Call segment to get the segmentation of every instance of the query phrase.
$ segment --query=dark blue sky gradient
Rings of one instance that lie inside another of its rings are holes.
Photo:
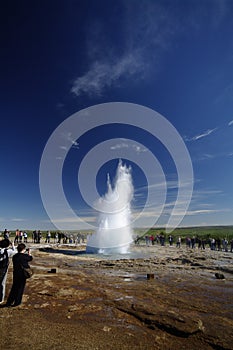
[[[232,185],[233,165],[233,68],[233,2],[229,0],[132,1],[128,0],[106,1],[77,0],[57,1],[26,1],[7,1],[1,6],[0,21],[1,36],[0,41],[1,48],[0,65],[1,145],[0,230],[21,228],[40,229],[53,228],[42,204],[39,188],[39,169],[42,152],[51,134],[61,122],[79,110],[101,103],[120,101],[140,104],[155,110],[169,120],[181,135],[190,153],[194,171],[194,191],[189,210],[182,224],[187,225],[233,224],[233,189]],[[162,144],[141,130],[139,134],[134,128],[106,126],[82,136],[78,149],[71,149],[64,164],[63,182],[65,192],[72,207],[85,214],[94,215],[81,199],[78,189],[76,193],[78,163],[95,144],[114,137],[131,138],[143,144],[155,153],[170,185],[177,177],[175,167],[170,155]],[[144,188],[146,180],[140,169],[132,163],[135,191],[134,211],[143,206],[147,192]],[[105,165],[97,176],[97,186],[102,195],[104,191],[107,171],[113,176],[117,160]],[[166,203],[173,202],[177,189],[171,187]],[[101,71],[102,78],[94,80]],[[143,197],[136,196],[143,191]],[[161,217],[161,225],[166,222]],[[96,84],[93,89],[91,82]]]

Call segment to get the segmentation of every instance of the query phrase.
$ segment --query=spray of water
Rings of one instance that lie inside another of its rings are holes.
[[[96,232],[88,237],[86,252],[90,253],[109,254],[124,254],[128,252],[131,243],[133,239],[133,234],[131,226],[131,208],[130,204],[133,196],[133,188],[131,172],[131,168],[124,165],[119,161],[115,180],[112,186],[109,175],[107,179],[107,191],[105,195],[98,199],[96,206],[99,212]]]

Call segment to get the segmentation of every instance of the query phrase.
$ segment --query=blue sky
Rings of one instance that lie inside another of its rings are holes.
[[[141,105],[158,112],[170,122],[181,136],[190,154],[194,175],[194,188],[191,202],[180,226],[209,225],[233,225],[233,140],[233,2],[226,0],[124,1],[26,1],[12,1],[3,5],[1,11],[1,70],[0,89],[1,111],[1,179],[0,230],[21,228],[34,229],[50,229],[55,228],[44,208],[40,194],[39,179],[40,162],[45,145],[56,128],[69,117],[79,111],[101,103],[122,102]],[[176,168],[171,156],[164,145],[144,131],[123,125],[106,125],[84,134],[77,140],[72,138],[72,130],[68,130],[65,137],[73,142],[64,163],[63,180],[64,191],[73,210],[88,223],[94,222],[95,211],[82,199],[77,182],[77,171],[86,154],[99,143],[110,139],[114,142],[108,146],[110,150],[124,149],[126,162],[128,153],[146,157],[149,149],[160,163],[166,181],[167,191],[163,212],[158,218],[157,225],[166,225],[177,196],[178,186]],[[145,206],[148,187],[146,176],[137,164],[130,161],[135,191],[132,210],[135,215]],[[96,186],[101,196],[106,190],[106,172],[113,178],[118,160],[114,159],[101,166],[96,177]],[[146,225],[147,216],[156,215],[156,192],[153,208],[145,208],[142,225]],[[160,186],[159,178],[150,187]],[[59,219],[66,223],[66,216]],[[136,143],[128,143],[129,137]]]

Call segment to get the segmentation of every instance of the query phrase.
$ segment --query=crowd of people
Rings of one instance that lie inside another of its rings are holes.
[[[55,232],[51,233],[50,231],[46,231],[45,233],[42,233],[41,230],[34,230],[30,235],[27,231],[23,230],[16,229],[15,233],[11,233],[6,228],[3,233],[0,233],[0,239],[2,237],[6,239],[10,239],[10,236],[14,235],[13,236],[13,240],[14,244],[23,243],[29,243],[29,242],[37,244],[44,243],[71,244],[83,244],[85,241],[85,235],[80,232],[76,234],[71,234],[60,232]]]
[[[204,250],[207,246],[208,247],[212,250],[223,251],[227,252],[230,250],[231,254],[233,251],[233,239],[229,242],[226,237],[222,239],[218,238],[200,238],[195,236],[191,237],[188,236],[184,238],[180,236],[175,237],[175,238],[171,235],[169,235],[167,239],[166,238],[164,234],[159,234],[155,236],[153,235],[147,235],[142,238],[141,237],[137,237],[135,241],[136,244],[140,242],[143,238],[144,241],[147,246],[158,244],[162,246],[165,246],[166,242],[171,246],[176,245],[176,247],[180,248],[181,244],[185,244],[187,248],[195,249],[196,248]]]

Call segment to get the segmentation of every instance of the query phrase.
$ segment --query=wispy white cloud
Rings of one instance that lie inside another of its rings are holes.
[[[194,190],[191,203],[190,202],[190,207],[186,214],[186,216],[202,215],[207,214],[223,213],[227,213],[233,209],[227,208],[220,208],[216,207],[216,206],[212,200],[213,198],[220,199],[223,195],[224,197],[224,193],[222,190],[214,189],[197,189],[199,190]]]
[[[20,218],[14,217],[16,218],[12,218],[11,221],[16,222],[22,222],[26,220],[24,218]]]
[[[146,218],[153,217],[158,217],[159,224],[166,225],[169,219],[170,215],[179,216],[184,215],[184,219],[188,224],[196,222],[199,223],[204,217],[207,221],[215,218],[215,214],[224,215],[232,211],[232,209],[225,207],[226,208],[216,206],[213,201],[213,198],[219,199],[224,196],[224,192],[222,190],[214,189],[199,189],[199,181],[197,179],[198,189],[194,190],[192,198],[188,210],[184,211],[181,204],[185,203],[185,198],[180,198],[179,203],[177,201],[177,192],[173,190],[178,188],[178,182],[173,180],[167,182],[167,191],[166,200],[161,214],[161,206],[156,195],[153,202],[148,205],[145,202],[148,186],[141,187],[140,189],[136,189],[135,194],[136,199],[134,205],[134,211],[133,216],[136,221],[141,211],[138,221],[146,223]],[[156,191],[160,186],[164,186],[163,182],[150,187],[149,191]]]
[[[193,156],[193,162],[196,161],[201,161],[212,160],[218,158],[224,158],[231,157],[233,154],[233,152],[229,151],[230,152],[219,152],[214,154],[204,153],[195,158]]]
[[[199,30],[205,26],[206,28],[206,17],[208,13],[208,22],[212,30],[216,30],[223,21],[228,12],[225,1],[213,0],[211,6],[204,4],[200,5],[188,6],[185,8],[186,16],[181,18],[176,13],[173,8],[152,0],[133,0],[135,1],[120,2],[118,10],[120,14],[116,20],[113,19],[114,33],[114,38],[109,27],[109,22],[97,17],[86,24],[86,51],[85,53],[87,68],[85,72],[80,72],[74,80],[70,91],[77,96],[84,94],[88,96],[98,95],[102,95],[107,88],[115,86],[122,86],[125,82],[134,80],[134,82],[153,75],[153,80],[161,68],[162,62],[161,58],[164,52],[172,50],[174,38],[180,35],[185,35],[192,30]]]
[[[198,198],[208,197],[212,195],[218,195],[223,194],[223,191],[221,190],[209,190],[207,189],[203,190],[197,189],[199,190],[194,190],[193,195],[193,199],[195,196],[196,200]]]
[[[64,138],[66,142],[67,140],[70,147],[70,144],[72,148],[79,148],[79,143],[72,137],[72,133],[70,132],[66,132],[68,133],[62,133],[63,140]],[[60,148],[67,150],[67,146],[61,146]]]
[[[129,145],[128,144],[123,142],[124,143],[120,143],[110,147],[111,150],[121,149],[125,148],[129,148]]]
[[[198,209],[200,210],[196,209],[198,210],[190,210],[185,213],[186,216],[191,216],[203,214],[203,215],[206,214],[213,214],[217,213],[226,212],[226,210],[224,209]],[[176,214],[179,215],[179,214],[180,213]]]
[[[81,216],[79,217],[72,218],[68,217],[65,217],[57,218],[53,220],[54,224],[64,223],[65,224],[72,224],[85,222],[90,223],[96,222],[96,217],[92,216]]]
[[[132,148],[138,153],[147,152],[147,149],[144,147],[142,147],[138,145],[132,145]]]
[[[232,120],[228,123],[228,127],[229,126],[233,125],[233,120]]]
[[[182,188],[188,187],[190,186],[190,182],[184,182],[181,184],[178,183],[178,180],[165,180],[167,181],[163,181],[152,184],[148,186],[149,185],[139,187],[135,189],[135,195],[142,193],[146,191],[151,191],[163,188],[166,188],[170,190],[177,190],[179,186],[179,188],[184,187]]]
[[[76,140],[72,138],[72,134],[70,132],[68,136],[68,141],[70,141],[72,145],[72,149],[73,148],[79,149],[79,144]]]
[[[86,32],[87,50],[86,54],[87,58],[87,65],[88,69],[77,77],[72,84],[71,92],[77,96],[84,94],[89,96],[98,95],[102,95],[106,88],[124,85],[128,81],[140,81],[146,77],[151,68],[154,72],[159,70],[159,60],[162,52],[170,48],[171,38],[177,30],[178,26],[174,24],[174,16],[165,8],[151,1],[135,1],[122,4],[121,17],[115,26],[120,26],[114,31],[118,34],[118,39],[112,40],[111,32],[105,27],[105,23],[101,22],[96,19],[95,23],[89,23],[89,27]],[[118,40],[121,44],[119,47]]]
[[[61,149],[61,150],[66,152],[67,151],[71,148],[79,149],[79,143],[72,137],[72,133],[70,132],[66,132],[68,133],[62,133],[61,136],[63,140],[62,142],[63,144],[58,147]],[[55,158],[58,160],[64,159],[63,158],[63,157],[59,155]]]
[[[112,86],[117,85],[122,77],[132,78],[132,77],[136,78],[139,73],[143,74],[144,68],[144,64],[141,60],[139,56],[130,53],[113,61],[101,62],[94,62],[86,73],[75,80],[71,89],[71,92],[78,96],[82,94],[86,94],[90,96],[97,95],[102,95],[104,89]]]
[[[167,226],[168,219],[171,214],[171,209],[165,207],[162,213],[160,213],[159,208],[148,208],[142,212],[136,211],[132,215],[132,219],[133,217],[135,227],[147,227],[148,218],[157,217],[157,220],[155,220],[155,227]],[[184,216],[184,221],[188,221],[190,227],[190,223],[198,225],[204,217],[207,222],[209,217],[212,218],[218,214],[222,214],[231,212],[233,210],[227,209],[212,209],[208,208],[206,209],[196,209],[188,210],[184,212],[179,210],[172,212],[172,215],[177,216]],[[182,227],[182,222],[178,227]],[[191,221],[187,219],[192,217]],[[217,221],[216,224],[220,224]]]
[[[185,136],[185,138],[184,136],[185,141],[196,141],[200,139],[208,136],[215,132],[217,129],[218,131],[218,127],[217,127],[213,129],[209,129],[200,134],[198,134],[190,138]]]
[[[129,148],[133,149],[136,153],[143,153],[148,151],[147,148],[144,147],[137,144],[129,144],[125,142],[121,142],[123,143],[119,143],[110,147],[111,150],[123,149],[124,148],[129,149]]]
[[[63,146],[59,146],[60,149],[62,150],[67,151],[68,148],[67,147],[62,145]]]
[[[211,160],[216,158],[217,157],[219,156],[216,154],[211,154],[206,153],[202,154],[202,155],[198,157],[198,161]]]
[[[171,181],[162,182],[158,183],[148,186],[143,186],[135,190],[133,206],[136,212],[141,210],[145,208],[145,212],[153,212],[153,215],[158,216],[161,210],[161,205],[163,208],[163,216],[166,215],[166,216],[171,215],[174,207],[183,207],[187,202],[186,194],[177,200],[177,195],[178,187],[181,188],[181,186],[185,188],[190,187],[190,183],[184,183],[179,185],[177,181],[169,180]],[[147,203],[147,194],[150,193],[150,199]],[[164,198],[164,191],[166,192],[166,196]]]

